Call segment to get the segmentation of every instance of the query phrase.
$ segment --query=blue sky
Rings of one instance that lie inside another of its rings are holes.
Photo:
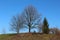
[[[0,32],[1,34],[4,27],[7,33],[12,32],[8,30],[11,29],[9,27],[11,26],[9,24],[13,15],[17,15],[15,14],[23,12],[24,8],[28,6],[28,5],[32,5],[36,8],[38,12],[42,14],[42,20],[45,16],[46,17],[48,21],[50,26],[49,25],[50,29],[52,27],[58,26],[56,27],[60,29],[60,0],[0,0]],[[24,31],[24,30],[23,29],[23,31]]]

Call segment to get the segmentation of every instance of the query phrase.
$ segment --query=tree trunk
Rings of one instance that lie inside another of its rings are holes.
[[[19,30],[17,30],[17,34],[19,34]]]
[[[29,28],[29,34],[30,32],[30,26]]]
[[[30,34],[31,27],[30,23],[28,24],[29,28],[29,32]]]

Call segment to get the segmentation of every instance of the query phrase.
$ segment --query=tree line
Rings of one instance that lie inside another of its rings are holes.
[[[31,4],[30,6],[26,7],[23,12],[12,17],[12,19],[10,25],[11,30],[17,32],[18,35],[20,30],[20,29],[24,28],[28,28],[29,29],[29,33],[32,31],[30,30],[37,27],[39,31],[39,33],[42,28],[42,33],[48,34],[50,30],[49,27],[48,21],[47,20],[45,16],[43,22],[41,22],[41,18],[42,20],[41,15],[42,14],[38,13],[38,12],[35,8],[35,6],[34,8]]]

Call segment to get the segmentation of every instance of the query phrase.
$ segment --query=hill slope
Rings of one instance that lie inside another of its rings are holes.
[[[54,39],[55,35],[49,34],[35,34],[27,33],[23,33],[25,34],[21,34],[15,35],[17,34],[12,34],[0,35],[0,40],[57,40],[57,37],[55,38]],[[60,40],[59,38],[58,40]]]

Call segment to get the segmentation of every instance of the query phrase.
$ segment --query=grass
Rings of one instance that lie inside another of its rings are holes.
[[[51,34],[37,34],[27,33],[24,33],[20,34],[16,35],[18,34],[4,34],[0,35],[0,40],[56,40],[54,38],[56,38],[57,40],[57,36],[55,37],[55,35]],[[60,38],[59,36],[58,39],[58,40],[60,40],[59,38]]]

